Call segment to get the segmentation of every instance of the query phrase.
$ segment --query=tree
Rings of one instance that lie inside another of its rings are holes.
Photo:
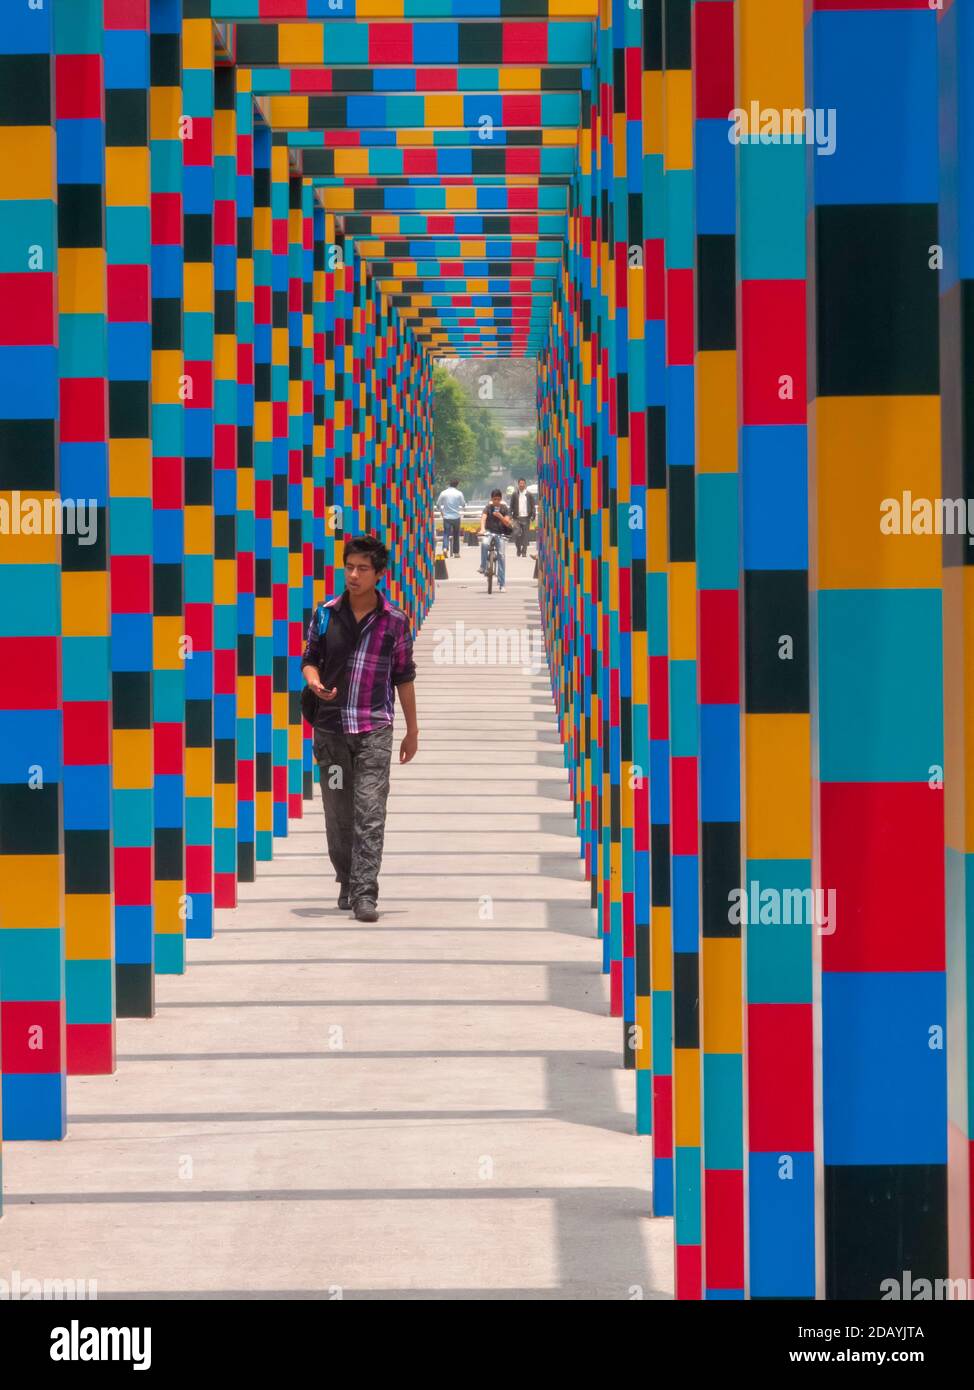
[[[475,481],[479,482],[488,478],[492,471],[495,461],[504,458],[504,438],[491,413],[489,408],[478,406],[468,400],[466,417],[475,438]]]
[[[538,468],[537,455],[537,434],[533,432],[526,436],[517,438],[511,442],[508,448],[506,461],[514,481],[523,476],[529,484],[536,480]]]
[[[458,479],[461,491],[475,480],[476,439],[467,419],[467,402],[461,387],[443,367],[436,367],[433,379],[434,402],[433,409],[435,477],[434,482],[434,498],[453,480]]]

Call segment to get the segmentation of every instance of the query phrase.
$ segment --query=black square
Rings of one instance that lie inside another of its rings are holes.
[[[150,37],[150,85],[154,88],[168,88],[181,86],[181,42],[179,33],[152,33]]]
[[[121,730],[144,730],[151,727],[151,672],[131,671],[112,672],[112,710],[113,728]]]
[[[124,381],[109,381],[109,428],[111,439],[144,439],[149,437],[150,395],[148,382]]]
[[[182,879],[184,871],[183,834],[182,827],[156,827],[154,834],[155,863],[154,868],[155,878],[160,881],[177,881]]]
[[[212,261],[213,245],[212,218],[208,213],[185,213],[183,219],[184,243],[183,247],[184,261],[188,263],[208,263]]]
[[[125,147],[144,146],[148,138],[148,95],[146,89],[109,89],[105,93],[105,142],[107,147]]]
[[[458,64],[501,64],[503,60],[503,25],[495,22],[466,22],[458,24]]]
[[[691,66],[691,10],[692,0],[665,0],[663,32],[665,63],[667,70],[689,70]]]
[[[152,319],[152,349],[158,351],[178,351],[182,345],[182,299],[156,299],[152,301],[151,315]]]
[[[60,823],[61,788],[55,779],[57,769],[40,764],[44,784],[32,788],[26,783],[0,783],[0,855],[58,854],[61,850]]]
[[[316,95],[308,98],[308,129],[347,128],[347,108],[346,97],[339,95]]]
[[[673,1047],[678,1048],[690,1048],[699,1047],[699,956],[695,953],[673,952]]]
[[[106,509],[102,507],[91,507],[87,498],[69,499],[75,504],[73,508],[66,505],[63,509],[63,525],[61,543],[61,567],[64,572],[103,572],[107,565],[107,530]],[[87,534],[82,535],[82,527]]]
[[[242,67],[276,66],[278,62],[278,25],[270,23],[240,23],[235,26],[237,64]]]
[[[103,190],[101,185],[68,183],[58,185],[58,246],[64,248],[95,248],[104,246]]]
[[[744,626],[745,712],[750,713],[807,713],[809,709],[809,652],[808,577],[806,571],[775,571],[758,570],[744,572]],[[790,647],[784,640],[791,638]]]
[[[875,1301],[882,1299],[884,1279],[902,1280],[904,1271],[909,1271],[913,1280],[947,1278],[948,1269],[947,1248],[947,1167],[933,1164],[871,1165],[825,1165],[825,1299]]]
[[[51,59],[48,53],[0,54],[0,126],[48,126],[52,124],[53,115],[51,93]]]
[[[735,237],[731,235],[714,235],[698,235],[696,240],[697,262],[697,319],[698,349],[702,351],[718,351],[733,350],[736,345],[736,300]]]
[[[669,555],[671,562],[691,562],[695,560],[695,471],[693,466],[670,466],[667,471],[668,485]]]
[[[204,699],[187,699],[185,703],[186,727],[186,748],[206,748],[212,746],[212,701]]]
[[[823,205],[815,210],[816,391],[819,396],[924,395],[939,393],[939,361],[938,274],[929,267],[929,248],[938,242],[938,206],[905,204],[872,206]]]
[[[184,462],[184,506],[212,506],[213,494],[212,461],[208,458],[187,457]]]
[[[153,566],[153,613],[157,616],[181,616],[183,612],[183,572],[181,564],[175,563],[164,564],[156,562]]]
[[[701,822],[701,873],[702,933],[704,937],[725,938],[740,938],[741,925],[731,923],[732,892],[740,887],[741,874],[740,853],[741,843],[740,824],[728,822]]]
[[[64,838],[65,893],[70,894],[107,894],[111,892],[111,833],[107,830],[65,830]]]
[[[55,420],[0,420],[0,490],[18,489],[54,492],[58,491],[55,445]]]
[[[116,1014],[118,1018],[132,1017],[145,1018],[152,1017],[154,1013],[154,971],[152,963],[144,964],[117,964],[115,968],[116,994]]]
[[[653,905],[659,907],[669,907],[671,902],[670,845],[670,825],[653,823],[650,830],[651,844],[651,900]]]

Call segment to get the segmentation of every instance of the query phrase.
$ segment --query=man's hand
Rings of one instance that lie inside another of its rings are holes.
[[[411,761],[418,751],[418,731],[407,731],[407,732],[401,743],[399,758],[401,765]]]
[[[309,665],[303,669],[308,686],[318,698],[327,701],[333,700],[337,694],[337,688],[329,689],[323,686],[315,669]]]

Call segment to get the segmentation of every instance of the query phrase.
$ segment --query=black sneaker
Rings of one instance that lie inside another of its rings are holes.
[[[343,911],[349,911],[351,908],[351,904],[349,894],[347,889],[342,889],[338,899],[338,908]]]
[[[376,922],[378,919],[378,914],[375,903],[366,899],[361,899],[354,907],[353,912],[356,920],[362,922]]]

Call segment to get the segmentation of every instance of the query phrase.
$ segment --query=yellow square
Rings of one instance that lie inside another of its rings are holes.
[[[0,167],[3,171],[3,195],[6,200],[38,200],[54,198],[54,130],[48,126],[6,126],[0,126]],[[23,270],[27,270],[27,250],[25,246]],[[51,213],[53,224],[54,210],[52,206]]]
[[[61,602],[62,632],[65,637],[86,636],[107,636],[109,631],[109,592],[108,575],[103,571],[63,571]]]
[[[171,87],[151,87],[150,92],[150,138],[154,141],[176,140],[180,139],[180,121],[183,106],[181,89],[179,85]]]
[[[212,507],[203,505],[187,506],[184,510],[184,534],[185,552],[190,555],[212,555],[214,544],[214,523]]]
[[[743,751],[744,801],[742,817],[746,857],[754,859],[802,859],[810,857],[812,848],[811,793],[811,739],[809,714],[745,714],[743,725],[744,747]]]
[[[672,991],[671,912],[671,908],[653,905],[651,909],[651,953],[652,987],[654,992]]]
[[[911,518],[911,499],[926,499],[934,508],[941,493],[940,401],[938,396],[826,397],[815,401],[810,422],[809,480],[812,521],[810,540],[810,579],[820,589],[940,587],[942,536],[883,532],[887,516],[898,519],[904,533]],[[896,512],[886,510],[886,503],[895,504]]]
[[[105,183],[105,199],[107,207],[147,207],[149,203],[149,152],[146,146],[109,147],[105,151],[106,168]]]
[[[71,248],[65,247],[58,250],[58,311],[63,314],[103,314],[106,309],[106,259],[104,250],[100,248]]]
[[[56,855],[3,855],[0,860],[0,928],[58,928],[63,922],[63,885],[62,858]]]
[[[430,94],[425,97],[425,121],[429,127],[455,127],[464,125],[463,97],[451,94]]]
[[[741,1053],[743,1035],[741,938],[708,937],[702,940],[702,992],[704,1049],[709,1053],[732,1054]]]
[[[131,729],[115,729],[112,734],[113,786],[116,790],[143,789],[151,787],[153,775],[153,736],[151,730]]]
[[[217,783],[214,788],[214,826],[221,829],[233,829],[236,825],[236,783]]]
[[[696,565],[691,562],[679,562],[670,564],[669,593],[670,644],[670,656],[672,660],[695,660],[697,652],[696,621]]]
[[[113,498],[152,498],[152,466],[151,441],[147,439],[110,439],[109,444],[109,470],[111,494]]]
[[[186,313],[212,313],[214,301],[213,282],[213,268],[211,262],[187,262],[184,266],[184,308]]]
[[[699,352],[696,361],[697,391],[696,396],[696,418],[698,447],[697,465],[699,473],[732,473],[736,471],[738,455],[736,357],[735,351]]]
[[[308,65],[320,65],[324,63],[324,26],[319,23],[282,23],[278,26],[278,63],[280,67]]]
[[[681,1147],[693,1147],[700,1145],[701,1114],[700,1091],[700,1054],[698,1049],[688,1049],[674,1048],[673,1063],[674,1142]]]
[[[110,894],[71,894],[65,894],[65,955],[68,960],[93,960],[110,959],[112,954],[112,902]]]
[[[185,750],[185,760],[186,796],[191,797],[211,797],[213,789],[213,748],[196,748],[192,747]]]
[[[272,97],[270,103],[271,124],[277,130],[297,129],[308,130],[308,98],[304,96],[283,95]],[[287,156],[287,149],[282,147],[276,147],[272,154],[272,170],[274,166],[273,154],[280,148],[286,162]],[[280,157],[277,162],[280,169]]]
[[[737,52],[738,56],[737,105],[748,110],[753,100],[766,109],[805,108],[804,57],[805,29],[804,0],[737,0]]]
[[[184,362],[181,350],[154,350],[152,354],[152,400],[155,405],[181,405],[181,386]]]
[[[156,880],[153,886],[153,901],[155,909],[155,933],[167,935],[173,934],[182,935],[186,925],[180,916],[181,898],[185,891],[185,882],[182,878],[171,880]]]
[[[234,109],[220,109],[214,113],[214,155],[218,157],[236,157],[236,113]]]
[[[184,665],[182,646],[182,640],[185,634],[185,625],[182,617],[177,616],[157,617],[153,619],[153,663],[155,669],[172,671],[182,669]]]
[[[0,564],[43,564],[58,565],[60,561],[60,539],[56,529],[58,524],[64,525],[60,495],[52,492],[41,493],[23,491],[0,491]],[[25,527],[37,528],[36,535],[33,529],[25,531]]]
[[[182,25],[182,53],[183,67],[188,70],[212,68],[214,58],[213,31],[211,19],[184,19]]]
[[[229,606],[235,604],[237,596],[236,583],[236,562],[232,559],[214,560],[214,603],[223,606]]]
[[[499,90],[504,91],[520,92],[541,90],[541,70],[537,68],[502,67],[499,71]]]

